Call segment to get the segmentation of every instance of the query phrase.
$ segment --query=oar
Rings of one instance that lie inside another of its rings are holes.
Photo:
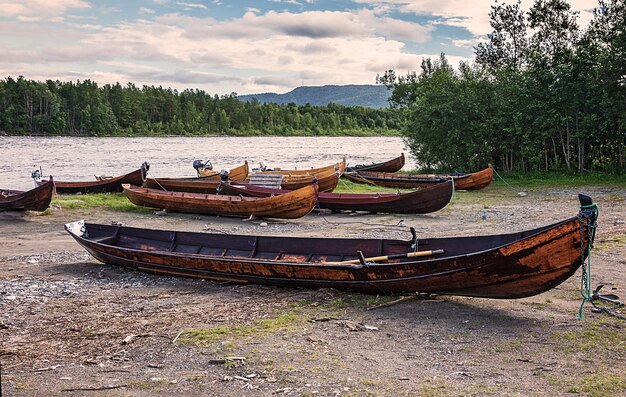
[[[364,258],[362,252],[358,251],[360,258],[354,260],[331,262],[321,262],[324,264],[334,265],[353,264],[371,262],[375,262],[395,259],[406,258],[410,258],[419,257],[445,253],[443,249],[438,249],[436,250],[432,250],[412,252],[401,254]]]

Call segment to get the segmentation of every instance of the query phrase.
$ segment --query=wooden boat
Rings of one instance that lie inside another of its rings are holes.
[[[101,180],[80,182],[54,181],[54,185],[57,193],[62,194],[74,194],[79,193],[83,194],[94,193],[122,192],[122,184],[128,184],[141,185],[149,169],[149,164],[145,161],[139,169],[127,174]],[[36,181],[36,184],[42,184],[48,182],[45,180]]]
[[[284,195],[266,198],[247,197],[194,193],[174,192],[124,185],[124,191],[128,199],[136,205],[179,212],[241,217],[252,217],[261,218],[265,217],[289,219],[299,218],[308,214],[313,208],[316,202],[317,186],[311,185]]]
[[[553,288],[572,276],[581,265],[593,240],[589,225],[595,225],[596,211],[582,207],[579,215],[550,225],[522,232],[472,237],[417,238],[414,229],[409,240],[285,237],[178,232],[86,223],[79,221],[65,225],[66,230],[92,255],[101,262],[164,275],[185,276],[215,280],[294,287],[331,288],[377,294],[424,292],[490,298],[520,298],[535,295]],[[415,242],[421,250],[414,255]]]
[[[228,179],[234,181],[243,181],[247,179],[249,174],[249,168],[248,163],[246,160],[243,165],[234,168],[230,170],[228,175]],[[221,172],[219,171],[204,169],[197,169],[198,177],[209,180],[221,181]],[[164,179],[166,178],[159,178],[159,181]]]
[[[388,173],[363,171],[355,172],[347,172],[343,174],[348,180],[358,183],[367,183],[379,186],[399,188],[408,188],[425,187],[453,179],[455,183],[455,189],[460,190],[477,190],[482,189],[490,185],[493,179],[494,169],[489,167],[483,170],[473,173],[453,175],[421,174]]]
[[[365,194],[331,193],[320,192],[318,198],[319,207],[324,209],[375,212],[425,214],[440,210],[448,204],[453,195],[453,183],[448,181],[426,188],[407,193],[395,194]],[[268,197],[288,193],[288,190],[268,188],[250,185],[243,186],[231,183],[222,185],[221,194],[240,195],[258,197]]]
[[[51,201],[54,188],[54,181],[52,177],[46,182],[41,184],[33,189],[27,191],[5,190],[0,189],[0,211],[7,210],[22,210],[43,211],[47,209]]]
[[[397,172],[404,166],[405,162],[405,157],[403,152],[399,157],[381,163],[365,164],[350,166],[346,167],[346,172],[368,171],[371,172]]]
[[[254,173],[277,174],[281,174],[290,177],[301,175],[310,175],[318,177],[327,175],[332,172],[337,173],[340,175],[345,171],[346,167],[346,157],[344,157],[341,162],[327,166],[318,168],[314,168],[301,170],[283,170],[279,169],[259,171]]]
[[[171,191],[211,194],[218,193],[218,188],[222,185],[222,181],[208,178],[148,178],[143,182],[143,187]],[[317,177],[306,175],[281,181],[281,189],[288,190],[297,190],[312,184]],[[339,181],[339,176],[334,172],[317,179],[318,189],[321,192],[330,192],[335,189]],[[249,182],[236,182],[237,184],[246,186],[251,185]]]
[[[310,184],[316,179],[319,192],[332,192],[338,184],[340,177],[339,173],[335,172],[328,172],[325,174],[320,173],[316,176],[307,175],[291,176],[283,176],[283,179],[281,183],[281,189],[290,190],[296,190]]]

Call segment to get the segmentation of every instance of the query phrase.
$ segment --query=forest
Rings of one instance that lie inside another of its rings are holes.
[[[73,82],[48,81],[38,82],[20,76],[16,79],[8,77],[0,81],[0,132],[19,134],[110,136],[119,135],[357,135],[397,135],[400,122],[399,113],[391,109],[377,109],[365,107],[349,107],[330,103],[326,106],[262,104],[255,100],[247,102],[239,101],[235,93],[223,96],[211,95],[201,90],[188,89],[180,92],[174,89],[150,86],[137,87],[131,83],[123,86],[119,83],[101,86],[89,80]]]
[[[439,59],[423,59],[420,71],[398,76],[392,69],[377,77],[377,81],[393,89],[390,102],[403,116],[402,132],[410,149],[419,163],[435,169],[480,169],[490,162],[503,171],[565,171],[580,172],[595,171],[624,172],[626,168],[626,28],[626,13],[624,0],[600,0],[589,25],[584,29],[579,28],[578,15],[565,0],[536,0],[529,10],[523,10],[520,2],[509,4],[495,3],[489,13],[492,30],[487,41],[474,47],[475,63],[462,63],[455,70],[443,54]]]

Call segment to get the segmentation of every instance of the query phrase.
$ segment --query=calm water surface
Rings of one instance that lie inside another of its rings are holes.
[[[151,164],[150,175],[158,177],[173,177],[196,176],[192,164],[194,159],[211,160],[216,170],[232,168],[248,160],[251,167],[257,167],[261,160],[269,166],[299,169],[324,166],[341,160],[342,156],[347,155],[349,165],[385,161],[403,153],[408,154],[402,139],[398,137],[158,137],[99,137],[95,138],[73,137],[0,137],[0,188],[27,190],[34,186],[30,173],[41,166],[44,175],[52,175],[59,180],[93,180],[93,174],[116,175],[124,174],[138,168],[144,160]],[[415,165],[409,157],[404,169],[410,169]]]

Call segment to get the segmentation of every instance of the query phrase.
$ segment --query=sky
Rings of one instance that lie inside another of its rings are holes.
[[[89,79],[100,84],[113,83],[162,86],[178,89],[201,89],[211,94],[246,94],[268,92],[285,93],[299,86],[375,84],[376,75],[392,69],[401,74],[418,70],[423,57],[437,57],[443,51],[453,65],[473,58],[473,46],[485,41],[490,29],[488,16],[493,0],[267,0],[252,1],[232,0],[90,0],[0,0],[0,78],[23,76],[28,79],[72,81]],[[580,11],[579,24],[586,25],[598,0],[570,0],[573,9]],[[522,8],[528,10],[533,0],[522,0]]]

